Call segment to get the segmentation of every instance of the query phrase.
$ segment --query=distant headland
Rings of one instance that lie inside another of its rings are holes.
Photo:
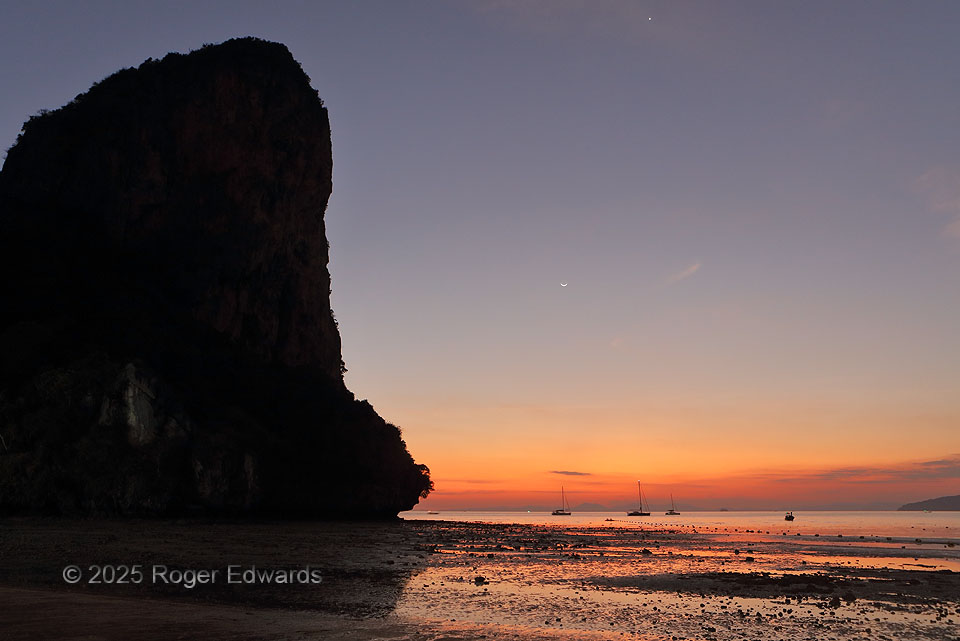
[[[324,213],[332,187],[332,154],[327,110],[303,70],[284,45],[246,37],[147,62],[111,75],[59,110],[41,112],[26,122],[0,173],[0,355],[0,511],[69,514],[259,514],[319,517],[391,517],[412,507],[433,488],[427,467],[414,463],[397,429],[344,387],[339,330],[332,314]]]
[[[921,511],[925,510],[932,511],[960,511],[960,495],[954,495],[950,496],[945,496],[906,504],[898,508],[898,511]]]

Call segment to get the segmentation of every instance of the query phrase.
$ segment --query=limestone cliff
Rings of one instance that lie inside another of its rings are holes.
[[[110,76],[63,108],[30,118],[0,171],[0,264],[5,274],[0,291],[0,509],[69,512],[173,513],[182,511],[383,516],[411,507],[431,488],[427,469],[411,460],[397,428],[384,422],[367,403],[355,400],[343,385],[339,334],[329,304],[328,249],[322,217],[331,191],[332,156],[327,112],[303,71],[283,45],[247,38],[143,63]]]

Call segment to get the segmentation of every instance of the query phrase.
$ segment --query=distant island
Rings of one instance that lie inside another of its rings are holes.
[[[960,511],[960,495],[954,495],[950,496],[945,496],[906,504],[898,508],[898,511],[921,511],[925,510],[934,511]]]

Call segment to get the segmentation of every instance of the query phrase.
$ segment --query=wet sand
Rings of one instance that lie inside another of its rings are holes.
[[[350,523],[232,523],[197,521],[80,521],[37,519],[0,520],[0,638],[7,639],[398,639],[792,639],[960,639],[960,548],[956,540],[826,535],[788,536],[774,532],[697,531],[692,528],[615,523],[575,527],[444,522]],[[218,581],[193,587],[154,581],[148,573],[140,583],[89,582],[90,566],[134,566],[221,571]],[[225,582],[225,567],[294,571],[308,567],[322,573],[321,583]],[[62,574],[65,565],[77,565],[86,574],[77,584],[66,584]]]

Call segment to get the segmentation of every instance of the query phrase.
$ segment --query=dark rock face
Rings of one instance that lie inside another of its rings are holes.
[[[299,65],[282,45],[243,38],[115,73],[62,109],[31,118],[0,171],[0,296],[0,510],[169,514],[186,511],[382,517],[413,506],[431,487],[427,469],[414,463],[396,429],[344,389],[339,334],[330,307],[328,261],[323,215],[331,190],[332,157],[327,112]]]

